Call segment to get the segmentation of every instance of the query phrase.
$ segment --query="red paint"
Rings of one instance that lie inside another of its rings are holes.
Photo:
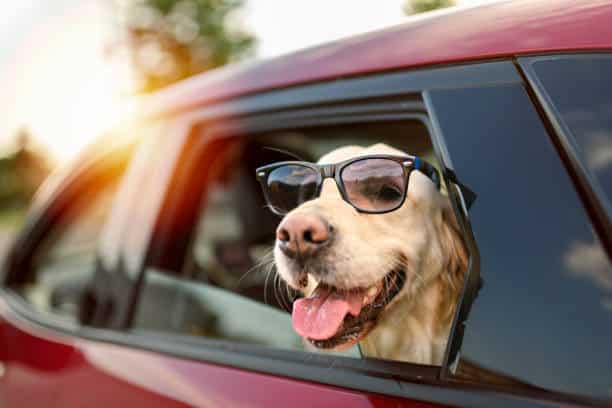
[[[106,343],[92,341],[60,334],[36,327],[22,320],[16,321],[0,301],[0,327],[0,360],[5,366],[5,374],[0,380],[0,406],[13,407],[120,407],[182,407],[186,406],[209,407],[270,407],[275,406],[308,407],[341,406],[354,407],[404,407],[425,408],[433,405],[274,376],[178,358]]]
[[[408,19],[407,23],[384,30],[353,37],[266,61],[232,66],[203,74],[184,81],[161,92],[142,104],[144,115],[191,107],[203,103],[276,88],[402,68],[411,68],[434,64],[441,64],[533,53],[560,51],[601,49],[612,50],[612,4],[608,1],[596,0],[521,0],[510,2],[503,2],[485,6]]]

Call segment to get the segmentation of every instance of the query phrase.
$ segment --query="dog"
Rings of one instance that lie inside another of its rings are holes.
[[[276,230],[276,240],[273,253],[278,274],[290,286],[305,295],[293,304],[293,327],[305,338],[305,342],[319,350],[345,350],[358,343],[366,356],[429,365],[441,365],[466,272],[468,256],[449,199],[421,172],[413,170],[410,175],[406,199],[399,209],[383,214],[371,214],[359,212],[343,199],[333,178],[325,178],[319,197],[303,203],[285,215]],[[318,164],[330,164],[356,157],[374,154],[404,155],[400,151],[382,143],[367,147],[347,146],[336,149],[321,157]],[[321,250],[299,256],[288,256],[281,243],[290,239],[300,240],[304,230],[319,240],[322,236],[326,244]],[[310,337],[303,332],[316,333]]]

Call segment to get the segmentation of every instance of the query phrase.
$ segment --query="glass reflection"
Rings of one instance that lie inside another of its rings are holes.
[[[583,162],[592,173],[594,181],[605,195],[602,199],[607,201],[607,207],[612,217],[612,75],[612,55],[586,55],[582,56],[555,57],[548,60],[537,60],[531,65],[564,122],[570,130],[577,151]]]
[[[472,226],[481,256],[481,272],[484,282],[467,323],[461,355],[473,364],[538,387],[605,398],[612,397],[612,316],[608,308],[610,264],[598,247],[590,222],[572,184],[523,88],[519,86],[506,86],[497,88],[452,90],[432,92],[432,101],[457,174],[478,193],[479,197],[470,212]]]

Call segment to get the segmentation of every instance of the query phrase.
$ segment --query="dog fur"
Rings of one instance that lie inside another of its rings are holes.
[[[339,289],[367,288],[381,281],[390,270],[401,266],[406,274],[404,286],[385,308],[359,342],[365,356],[432,365],[441,365],[467,267],[467,254],[459,233],[457,223],[448,198],[440,193],[431,180],[418,171],[412,171],[406,200],[400,209],[384,214],[367,214],[358,212],[349,204],[343,200],[333,179],[326,178],[319,198],[304,203],[284,217],[291,217],[301,213],[315,214],[334,227],[335,238],[329,249],[317,259],[301,265],[289,258],[275,244],[274,255],[278,273],[289,285],[310,295],[320,280]],[[319,160],[321,164],[334,163],[354,157],[372,154],[389,154],[402,155],[402,152],[383,144],[377,144],[369,147],[347,146],[328,153]],[[299,283],[306,272],[309,284],[303,289]],[[317,273],[323,268],[325,273]]]

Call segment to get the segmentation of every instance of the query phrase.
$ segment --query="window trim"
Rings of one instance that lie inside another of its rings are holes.
[[[579,59],[591,56],[605,56],[612,59],[612,53],[590,52],[588,53],[566,53],[539,55],[530,55],[522,56],[516,59],[516,65],[526,84],[527,91],[536,109],[547,129],[551,140],[557,151],[560,155],[563,163],[590,217],[599,239],[606,250],[609,258],[612,259],[612,225],[605,203],[601,198],[606,196],[593,181],[589,171],[583,164],[574,142],[575,138],[549,95],[540,79],[533,68],[533,62],[562,58],[566,59]]]
[[[453,208],[468,255],[468,262],[466,274],[458,305],[451,326],[449,341],[445,353],[441,369],[441,378],[445,380],[452,380],[457,367],[466,324],[472,306],[482,285],[480,273],[480,253],[472,229],[466,204],[457,186],[447,189],[450,201]],[[436,110],[431,100],[430,90],[423,91],[423,96],[435,134],[434,138],[439,152],[438,159],[443,171],[443,176],[448,186],[453,185],[445,169],[454,169],[437,116]]]

